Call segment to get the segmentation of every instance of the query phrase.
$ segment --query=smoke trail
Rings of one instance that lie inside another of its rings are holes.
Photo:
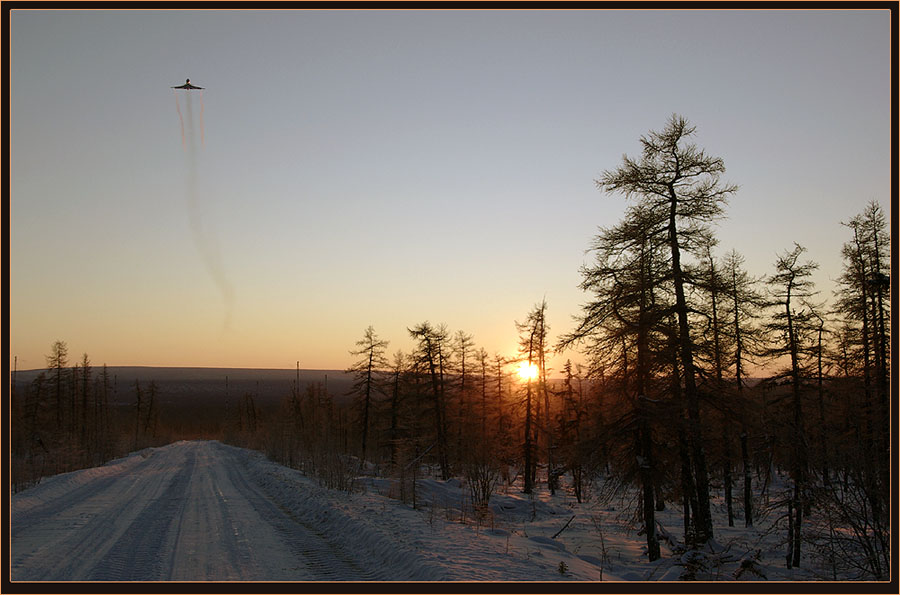
[[[215,233],[204,226],[203,209],[201,204],[197,181],[197,151],[191,92],[187,92],[186,104],[187,135],[184,134],[184,122],[182,121],[183,146],[186,137],[188,219],[193,241],[211,278],[221,294],[225,309],[223,325],[223,331],[230,329],[234,300],[234,292],[225,272],[220,249]],[[199,118],[201,133],[201,142],[203,142],[202,97]],[[179,108],[179,118],[181,113]]]
[[[186,109],[187,113],[188,135],[189,141],[191,142],[191,146],[193,146],[194,135],[193,122],[192,94],[188,91],[186,94]]]
[[[199,116],[201,139],[201,145],[205,147],[204,123],[203,118],[203,114],[204,108],[202,91],[203,90],[199,91],[200,105],[200,112]]]
[[[181,128],[181,132],[182,146],[185,147],[185,138],[184,123],[178,100],[178,94],[177,90],[172,89],[175,96],[176,105],[176,109],[178,114]]]

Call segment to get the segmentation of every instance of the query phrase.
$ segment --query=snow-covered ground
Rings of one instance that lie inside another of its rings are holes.
[[[541,491],[531,498],[513,487],[492,496],[490,513],[477,519],[468,503],[468,489],[458,481],[419,480],[416,510],[396,499],[398,489],[394,480],[372,477],[359,478],[354,493],[329,490],[295,470],[270,462],[260,453],[209,441],[185,441],[158,448],[150,448],[99,467],[55,476],[11,497],[11,577],[13,581],[133,580],[198,581],[677,581],[685,568],[682,559],[663,541],[662,559],[648,564],[643,539],[621,514],[624,505],[591,503],[580,504],[562,491],[552,497]],[[780,535],[760,529],[728,528],[718,510],[715,542],[702,578],[728,580],[808,580],[816,578],[804,570],[785,570]],[[660,513],[661,526],[680,538],[681,511],[672,507]],[[743,561],[755,557],[760,575],[748,570],[738,575]]]

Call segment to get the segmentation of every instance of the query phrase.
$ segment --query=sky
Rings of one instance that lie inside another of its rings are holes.
[[[829,299],[841,270],[840,248],[851,237],[842,225],[875,199],[891,214],[891,36],[888,10],[174,10],[11,10],[9,35],[9,358],[20,370],[43,367],[54,340],[67,341],[72,361],[87,353],[94,364],[274,368],[343,369],[368,325],[395,350],[411,350],[407,329],[425,321],[468,333],[491,354],[516,355],[516,326],[544,298],[551,339],[570,330],[587,296],[577,288],[593,236],[620,221],[628,202],[597,190],[595,179],[640,152],[640,138],[678,112],[697,127],[694,142],[726,163],[723,180],[740,186],[716,227],[720,255],[735,248],[753,276],[770,275],[777,255],[800,243],[820,266],[814,278],[822,299]],[[173,91],[188,78],[204,91]],[[577,353],[567,353],[550,362],[556,368]]]

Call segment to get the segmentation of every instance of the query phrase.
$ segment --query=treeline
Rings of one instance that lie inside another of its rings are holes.
[[[23,386],[11,378],[9,407],[11,488],[14,492],[38,483],[43,477],[98,465],[142,448],[166,444],[179,439],[204,438],[222,438],[223,422],[221,408],[195,405],[168,407],[160,402],[158,385],[152,380],[145,382],[138,379],[122,387],[115,373],[110,373],[106,365],[95,367],[86,353],[78,360],[70,362],[68,344],[57,340],[46,357],[47,368]]]
[[[15,384],[11,382],[10,414],[12,478],[14,490],[39,481],[42,476],[98,464],[109,459],[119,448],[112,428],[119,426],[118,413],[110,404],[112,393],[112,381],[104,365],[96,375],[87,354],[70,369],[68,358],[68,348],[65,342],[57,341],[47,357],[47,370],[38,375],[22,393]]]
[[[520,383],[513,378],[508,358],[475,347],[472,335],[459,331],[452,333],[444,326],[423,322],[407,330],[417,347],[409,353],[387,354],[388,341],[381,340],[370,326],[352,354],[360,359],[348,370],[354,375],[353,400],[340,406],[319,382],[298,391],[299,378],[283,401],[279,410],[253,435],[245,431],[242,444],[264,449],[271,458],[320,478],[331,487],[349,487],[353,477],[361,473],[376,473],[398,477],[399,498],[415,500],[415,477],[425,468],[433,468],[437,478],[466,477],[476,505],[485,505],[500,480],[512,485],[523,471],[520,459],[524,437],[521,413]],[[536,437],[538,419],[550,419],[546,398],[539,403],[539,386],[547,387],[546,368],[540,378],[527,384],[533,387],[530,416],[534,429],[529,431],[530,477],[534,477],[538,463]],[[547,353],[546,334],[534,340],[534,361],[538,361],[539,342]],[[246,414],[241,421],[233,421],[230,426],[248,429]]]

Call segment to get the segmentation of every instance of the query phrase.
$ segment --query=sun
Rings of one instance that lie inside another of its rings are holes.
[[[518,375],[522,381],[528,381],[536,379],[538,376],[539,372],[538,368],[535,364],[526,362],[522,362],[519,364]]]

